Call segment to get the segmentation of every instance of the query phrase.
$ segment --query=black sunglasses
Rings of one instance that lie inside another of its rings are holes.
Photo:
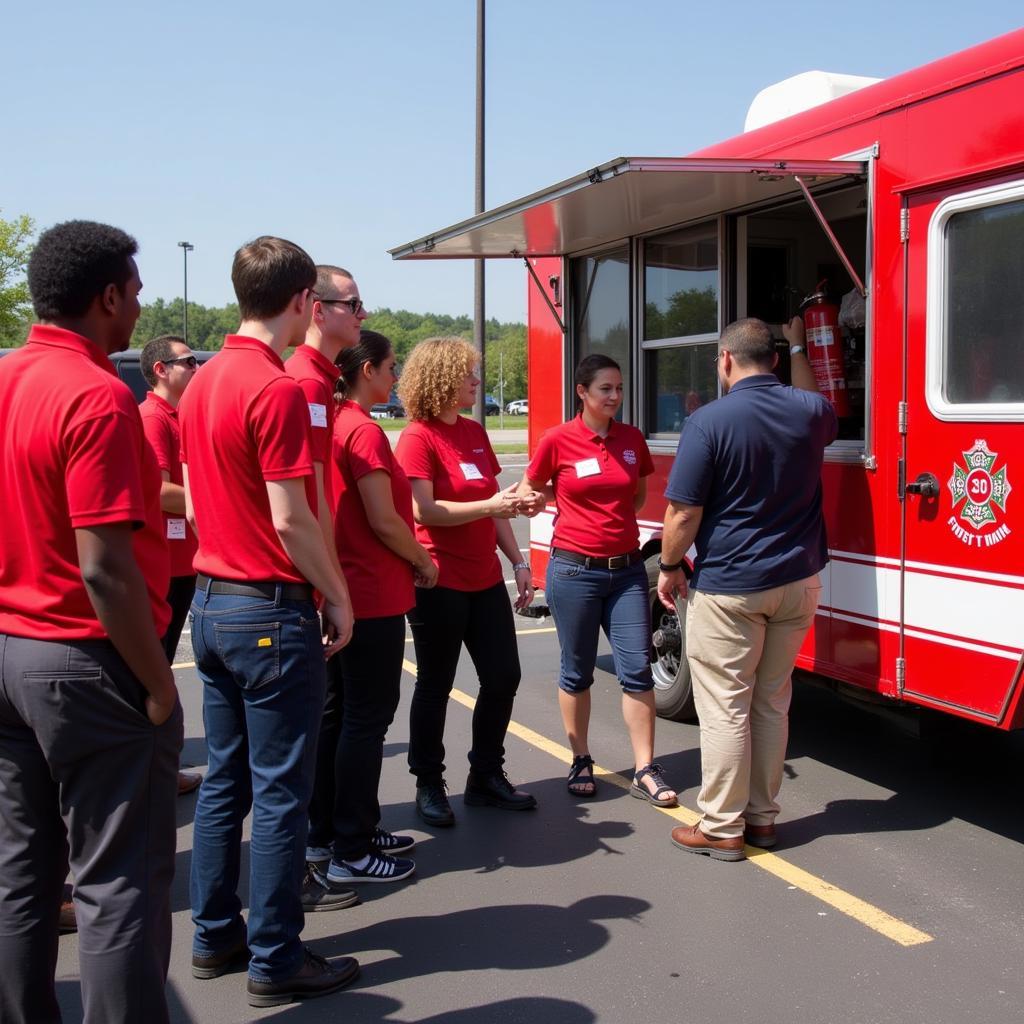
[[[198,365],[198,358],[194,355],[190,355],[185,357],[178,357],[164,360],[160,360],[165,366],[179,363],[183,363],[190,368],[195,369]]]
[[[356,315],[365,308],[361,298],[343,299],[318,298],[321,304],[330,304],[347,305],[352,315]]]

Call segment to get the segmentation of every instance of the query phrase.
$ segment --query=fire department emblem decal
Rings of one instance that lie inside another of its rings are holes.
[[[996,471],[992,471],[999,457],[997,453],[990,451],[984,439],[977,439],[970,450],[962,452],[963,464],[953,462],[953,474],[948,483],[954,511],[960,506],[959,512],[948,520],[952,531],[968,546],[993,546],[1009,535],[1010,529],[1005,523],[998,525],[997,509],[1000,515],[1005,515],[1007,500],[1012,488],[1007,478],[1007,468],[1005,464]],[[957,522],[957,517],[973,529],[967,530]],[[979,532],[995,524],[997,529]]]

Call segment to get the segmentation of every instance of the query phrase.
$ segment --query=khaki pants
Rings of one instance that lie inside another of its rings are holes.
[[[685,641],[701,733],[702,787],[697,800],[703,816],[701,828],[707,835],[724,838],[742,835],[745,825],[771,825],[779,810],[777,798],[781,786],[787,741],[792,672],[796,656],[813,621],[821,589],[817,576],[761,592],[735,595],[711,594],[689,591]]]

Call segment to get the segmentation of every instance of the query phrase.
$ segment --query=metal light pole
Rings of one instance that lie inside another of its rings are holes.
[[[190,243],[186,241],[180,241],[177,245],[183,249],[184,271],[184,283],[183,324],[183,336],[186,346],[188,343],[187,312],[187,260],[188,252],[193,250],[194,246]]]
[[[476,114],[475,185],[475,213],[481,214],[484,210],[485,65],[485,0],[477,0]],[[474,266],[474,346],[479,354],[481,383],[474,409],[474,416],[481,424],[486,425],[485,305],[484,259],[477,259]]]

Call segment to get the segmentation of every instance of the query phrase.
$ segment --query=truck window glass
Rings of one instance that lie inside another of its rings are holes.
[[[617,361],[622,370],[625,399],[619,418],[630,419],[631,370],[630,359],[630,291],[629,282],[630,264],[628,246],[624,246],[597,255],[578,257],[571,262],[573,306],[572,317],[574,361],[567,375],[571,386],[572,372],[577,362],[585,356],[596,353],[604,354]],[[574,406],[570,398],[570,409]]]
[[[942,394],[946,402],[956,405],[1024,403],[1024,347],[1021,343],[1021,326],[1024,322],[1024,199],[953,213],[945,223],[944,331],[942,340],[943,362]]]

